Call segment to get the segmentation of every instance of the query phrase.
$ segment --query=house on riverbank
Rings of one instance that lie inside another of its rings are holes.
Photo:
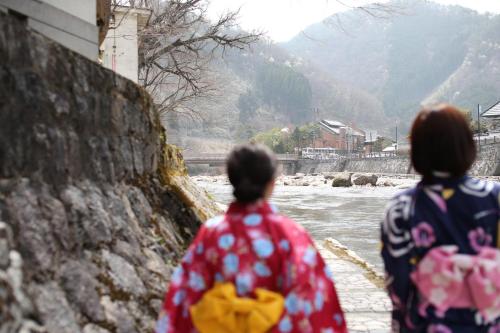
[[[314,147],[319,148],[334,148],[345,151],[355,151],[362,150],[365,140],[365,132],[352,126],[349,126],[339,121],[327,120],[321,120],[318,124],[320,129],[319,133],[319,137],[315,138]]]

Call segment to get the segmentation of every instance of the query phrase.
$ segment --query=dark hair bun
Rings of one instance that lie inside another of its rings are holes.
[[[256,144],[249,144],[236,147],[230,154],[227,161],[227,173],[230,181],[234,188],[233,194],[238,202],[247,203],[254,202],[263,197],[267,186],[275,177],[277,168],[277,162],[275,156],[267,147]]]
[[[253,184],[247,179],[243,179],[238,185],[234,187],[233,193],[237,200],[241,202],[253,202],[264,196],[265,188],[260,185]]]

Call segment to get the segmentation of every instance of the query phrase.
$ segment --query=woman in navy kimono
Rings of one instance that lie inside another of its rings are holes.
[[[382,254],[386,271],[386,285],[393,304],[392,325],[393,332],[423,332],[436,333],[469,332],[500,333],[500,263],[499,214],[500,184],[475,179],[466,175],[476,158],[476,150],[471,130],[463,114],[452,106],[442,105],[433,109],[423,110],[417,117],[411,130],[411,159],[414,168],[424,179],[415,187],[396,196],[388,205],[385,220],[382,226]]]

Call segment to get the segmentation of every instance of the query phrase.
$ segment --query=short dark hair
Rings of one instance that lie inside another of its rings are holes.
[[[276,175],[277,167],[277,161],[275,155],[265,146],[257,144],[247,144],[236,147],[230,154],[227,160],[227,172],[230,182],[234,188],[233,194],[238,202],[247,203],[254,202],[263,197],[265,193],[266,186],[273,180]]]
[[[476,148],[471,127],[463,112],[452,106],[446,104],[442,104],[435,107],[423,109],[417,116],[413,124],[411,131],[411,159],[414,169],[425,178],[432,178],[435,171],[448,173],[453,177],[460,177],[466,174],[474,162],[476,157]]]

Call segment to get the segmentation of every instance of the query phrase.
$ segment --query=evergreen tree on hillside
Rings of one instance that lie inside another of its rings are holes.
[[[422,105],[445,101],[467,107],[472,107],[478,104],[491,105],[500,98],[500,15],[480,14],[470,9],[458,6],[444,6],[431,1],[419,0],[394,0],[390,2],[404,8],[403,15],[396,15],[385,21],[365,17],[354,11],[339,14],[324,22],[310,26],[305,32],[284,45],[290,51],[332,75],[342,84],[346,83],[368,94],[376,101],[382,103],[385,115],[389,118],[399,118],[402,127],[408,126]],[[338,109],[344,111],[354,104],[350,99],[345,106],[337,104]],[[352,117],[359,107],[355,107],[350,113],[346,112],[345,117]],[[342,22],[342,30],[332,26],[332,22]]]
[[[240,122],[243,123],[247,122],[254,117],[259,106],[258,102],[258,98],[256,97],[252,91],[248,90],[245,94],[240,95],[238,101],[238,108],[240,112],[239,117]]]
[[[263,102],[277,109],[278,111],[288,115],[293,123],[298,123],[303,122],[311,118],[312,90],[308,79],[301,73],[297,72],[288,66],[271,63],[265,63],[259,68],[256,79],[256,85],[259,93],[262,98]]]

